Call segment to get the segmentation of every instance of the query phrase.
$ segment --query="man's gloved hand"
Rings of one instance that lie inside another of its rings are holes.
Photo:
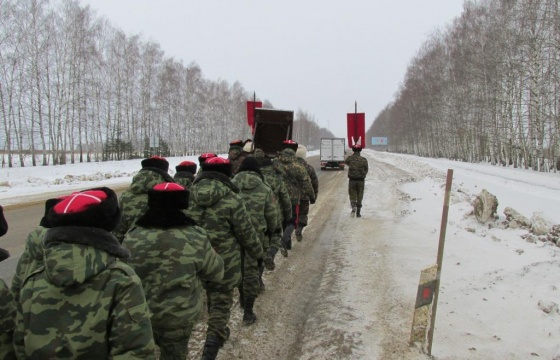
[[[262,258],[260,258],[257,260],[257,264],[259,269],[263,267],[263,265],[264,259]]]
[[[316,198],[312,198],[309,200],[310,204],[315,204],[316,200]]]

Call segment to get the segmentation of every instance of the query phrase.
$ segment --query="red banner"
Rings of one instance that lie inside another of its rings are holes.
[[[261,108],[262,106],[262,102],[258,101],[247,101],[247,117],[248,125],[252,127],[254,126],[254,109],[257,108]]]
[[[366,143],[365,138],[365,113],[347,113],[347,123],[348,145],[350,148],[355,145],[362,146],[360,147],[365,148]]]

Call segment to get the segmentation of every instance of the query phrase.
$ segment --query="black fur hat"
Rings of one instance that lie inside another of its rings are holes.
[[[243,160],[241,164],[238,172],[248,171],[252,171],[258,173],[261,177],[262,179],[262,174],[260,170],[259,169],[259,163],[258,161],[255,157],[249,156]]]
[[[49,228],[69,226],[94,227],[104,229],[110,232],[116,228],[121,219],[121,212],[118,204],[118,200],[114,191],[106,187],[100,187],[73,193],[71,195],[64,197],[48,211],[47,220]]]
[[[232,172],[231,164],[229,160],[219,157],[214,157],[207,160],[202,164],[202,168],[203,172],[206,171],[216,171],[224,174],[231,178]]]
[[[355,152],[361,152],[362,150],[362,149],[361,145],[353,145],[352,147],[352,151]]]
[[[194,174],[196,174],[197,170],[197,164],[191,161],[184,161],[177,165],[176,167],[176,171],[177,173],[182,172],[188,172]]]
[[[63,199],[64,198],[50,198],[52,199],[47,199],[45,203],[45,207],[44,214],[40,221],[39,225],[43,227],[49,227],[48,223],[47,216],[51,208],[53,208],[57,203]]]
[[[152,189],[148,191],[148,205],[150,209],[167,210],[174,210],[187,209],[189,202],[189,191],[182,186],[176,183],[165,182],[155,185]]]
[[[165,158],[158,156],[154,156],[149,158],[148,158],[141,161],[142,168],[155,168],[160,169],[166,172],[168,172],[169,168],[169,164],[167,160]]]

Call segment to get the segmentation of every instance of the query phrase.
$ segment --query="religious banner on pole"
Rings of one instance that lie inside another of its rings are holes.
[[[347,113],[347,123],[348,145],[349,147],[358,146],[365,148],[366,144],[365,137],[365,113]]]
[[[255,108],[261,108],[262,106],[262,102],[260,101],[247,101],[247,117],[248,125],[254,128],[254,113]]]

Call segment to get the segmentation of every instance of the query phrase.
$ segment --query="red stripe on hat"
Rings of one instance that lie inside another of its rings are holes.
[[[82,192],[74,193],[65,198],[54,206],[53,209],[57,214],[62,214],[75,213],[80,212],[85,210],[92,205],[99,204],[108,197],[105,192],[97,190],[93,190],[91,191],[86,191]]]
[[[185,190],[185,188],[179,184],[175,183],[168,182],[164,182],[156,185],[153,188],[153,190],[160,191],[180,191]]]

